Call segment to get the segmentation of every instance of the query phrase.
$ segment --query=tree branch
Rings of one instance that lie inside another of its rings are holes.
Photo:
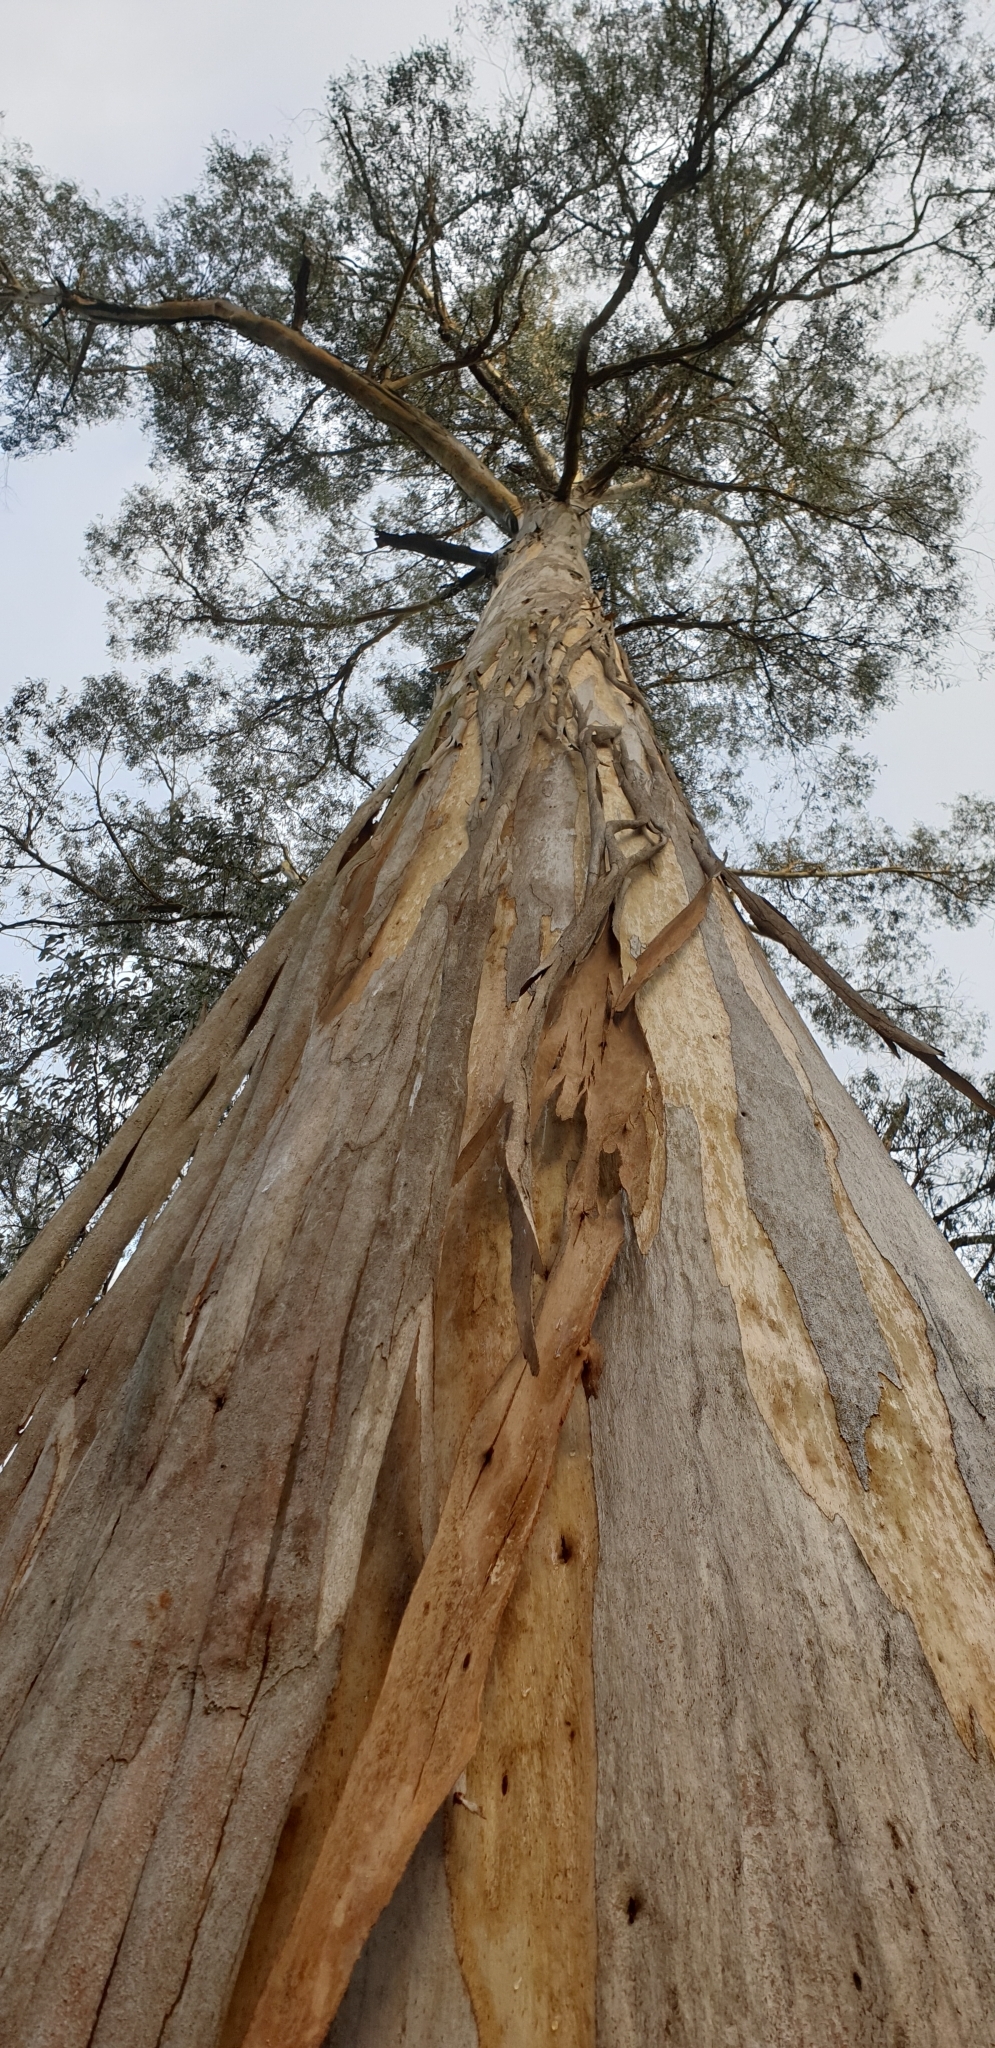
[[[499,279],[487,337],[461,350],[462,333],[443,299],[432,246],[440,231],[433,214],[430,237],[404,269],[404,288],[412,284],[424,312],[430,317],[445,342],[455,351],[450,358],[398,379],[387,379],[389,389],[401,391],[416,377],[456,373],[465,368],[516,428],[522,447],[534,465],[541,484],[546,490],[554,490],[558,476],[555,464],[536,433],[526,405],[507,377],[498,372],[493,362],[481,360],[497,333],[504,288]],[[396,235],[391,234],[375,206],[362,159],[350,130],[348,136],[350,151],[363,179],[371,204],[373,224],[399,257],[401,252]],[[433,274],[431,287],[422,277],[419,265],[422,253],[432,252]],[[526,239],[525,248],[531,248],[549,221],[545,214]],[[507,336],[499,346],[505,347]]]
[[[708,865],[746,909],[757,932],[783,946],[829,988],[858,1019],[879,1036],[894,1053],[899,1047],[909,1052],[979,1108],[995,1119],[995,1105],[971,1081],[947,1065],[934,1047],[908,1031],[858,991],[819,953],[777,908],[748,888],[736,873],[725,868],[709,851]]]
[[[814,863],[800,864],[777,869],[767,868],[737,869],[736,873],[743,878],[777,880],[788,882],[827,881],[892,877],[916,881],[943,891],[961,901],[970,901],[972,890],[953,870],[932,870],[895,863],[833,869]]]
[[[675,611],[648,615],[613,625],[613,631],[616,639],[636,631],[663,628],[730,634],[735,637],[755,642],[758,637],[741,619],[709,619],[692,612],[679,612]]]
[[[63,313],[78,315],[95,324],[123,327],[152,327],[203,324],[223,326],[292,362],[297,368],[345,396],[385,426],[418,448],[505,532],[513,536],[522,510],[518,497],[504,486],[468,447],[427,414],[279,320],[255,313],[221,297],[167,300],[148,306],[129,306],[91,299],[81,293],[60,287],[53,292],[28,294],[34,304],[49,303]]]
[[[461,543],[454,543],[426,532],[397,533],[375,528],[376,547],[416,553],[443,562],[468,565],[490,573],[494,571],[499,556],[495,553],[477,549]]]
[[[612,294],[581,331],[569,389],[565,430],[563,468],[556,496],[568,503],[579,468],[583,427],[589,391],[617,372],[589,372],[590,347],[633,289],[650,242],[668,203],[693,191],[711,173],[716,138],[738,107],[762,89],[787,63],[797,41],[814,12],[816,0],[802,0],[794,25],[769,63],[751,78],[749,69],[795,5],[797,0],[782,0],[776,18],[768,24],[757,41],[720,82],[714,76],[715,9],[710,6],[701,93],[692,136],[683,160],[664,179],[636,224],[622,270]]]
[[[421,222],[420,213],[416,217],[410,253],[404,266],[392,301],[376,341],[370,351],[366,365],[366,375],[372,376],[382,355],[401,307],[407,287],[421,253],[419,245]]]
[[[301,331],[308,317],[309,306],[308,293],[311,270],[311,262],[305,250],[301,258],[295,281],[293,308],[290,325],[293,330]]]

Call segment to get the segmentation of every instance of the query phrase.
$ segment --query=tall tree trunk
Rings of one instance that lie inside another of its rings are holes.
[[[0,1599],[3,1605],[2,2011],[8,2048],[525,2048],[554,2035],[573,2048],[987,2044],[995,2010],[995,1328],[990,1313],[822,1059],[724,892],[699,866],[694,829],[589,586],[581,515],[559,505],[529,514],[466,656],[392,788],[367,805],[246,969],[1,1289],[5,1442]]]

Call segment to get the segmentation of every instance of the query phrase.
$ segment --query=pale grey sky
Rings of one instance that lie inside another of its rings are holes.
[[[379,0],[363,9],[334,0],[285,0],[279,8],[254,0],[33,0],[33,6],[7,10],[0,67],[0,101],[4,132],[25,141],[46,168],[78,179],[107,197],[124,192],[152,203],[196,180],[207,139],[225,129],[245,141],[285,139],[302,167],[315,158],[315,121],[327,77],[353,58],[376,61],[424,36],[444,35],[452,13],[451,0]],[[142,449],[137,430],[126,425],[95,430],[72,450],[13,464],[0,479],[0,691],[4,695],[27,674],[70,685],[105,661],[102,597],[81,577],[79,562],[87,523],[114,510],[124,490],[142,473]],[[979,491],[966,544],[975,573],[976,593],[956,657],[956,687],[940,694],[917,692],[880,720],[873,740],[881,762],[880,809],[900,828],[916,817],[939,823],[942,803],[964,788],[995,795],[995,681],[979,674],[979,657],[989,642],[984,616],[995,606],[995,346],[978,336],[989,374],[977,418]],[[985,924],[972,934],[945,936],[941,950],[966,999],[995,1013],[995,933]]]

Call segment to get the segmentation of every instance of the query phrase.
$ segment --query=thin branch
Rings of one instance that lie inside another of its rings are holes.
[[[165,897],[146,880],[134,864],[105,811],[101,793],[101,772],[108,747],[110,743],[108,738],[101,749],[95,776],[90,783],[98,816],[111,842],[135,883],[153,903],[162,908],[172,909],[176,907],[176,899]]]
[[[673,611],[653,614],[615,624],[612,629],[616,638],[637,631],[662,628],[729,634],[754,643],[760,637],[740,619],[708,619],[692,612]]]
[[[871,527],[872,515],[880,511],[887,498],[883,492],[867,500],[853,512],[848,513],[763,479],[743,479],[691,475],[666,463],[654,464],[644,457],[645,466],[650,474],[702,494],[703,498],[724,494],[769,501],[786,513],[807,512],[837,526],[847,527],[863,536]],[[862,519],[856,515],[859,511],[865,515]]]
[[[534,465],[543,489],[554,490],[558,476],[555,464],[536,433],[526,404],[508,378],[497,371],[493,363],[481,360],[483,349],[476,343],[461,357],[456,354],[445,362],[411,375],[435,374],[467,367],[474,379],[516,428],[522,447]],[[443,339],[457,352],[463,335],[444,301],[433,247],[442,232],[430,206],[432,236],[406,274],[428,316],[432,319]],[[397,237],[380,213],[364,160],[347,121],[345,139],[369,200],[373,225],[400,258],[403,252]],[[520,245],[520,260],[537,244],[553,217],[548,211],[534,223]],[[497,331],[504,288],[499,278],[494,312],[488,332],[493,337]],[[421,274],[420,255],[429,252],[432,265],[431,286]],[[391,388],[404,389],[410,379],[386,380]],[[519,284],[520,304],[526,283],[523,278]]]
[[[961,900],[970,897],[971,884],[958,877],[956,870],[932,870],[916,868],[898,863],[887,863],[871,866],[831,869],[816,863],[798,864],[780,868],[737,868],[734,873],[745,878],[796,882],[814,880],[828,881],[890,877],[913,880],[940,890]]]
[[[308,317],[309,309],[308,291],[312,265],[309,256],[303,250],[295,281],[293,307],[290,325],[294,331],[301,331]]]
[[[84,367],[95,333],[95,323],[89,323],[86,328],[82,344],[70,380],[62,408],[63,414],[67,410]]]
[[[737,874],[727,869],[707,849],[709,870],[718,875],[747,911],[757,933],[780,944],[821,980],[864,1025],[876,1033],[894,1053],[900,1047],[913,1055],[976,1106],[995,1119],[995,1105],[966,1077],[947,1065],[935,1048],[903,1027],[857,990],[817,951],[776,907],[747,887]]]
[[[875,282],[897,266],[911,252],[923,257],[930,249],[946,248],[944,241],[918,242],[923,216],[920,209],[905,233],[892,241],[854,250],[822,252],[794,283],[779,290],[772,282],[757,291],[729,322],[694,341],[647,351],[601,367],[588,376],[588,392],[614,381],[627,381],[645,371],[676,366],[692,367],[691,359],[727,344],[744,340],[758,323],[795,304],[812,306],[834,299],[844,291]],[[848,262],[864,266],[834,280],[824,278],[826,267],[840,271]],[[772,276],[784,264],[780,253],[769,268]]]
[[[618,282],[610,296],[582,329],[570,382],[564,438],[564,461],[556,496],[568,503],[579,469],[583,428],[589,392],[612,374],[589,372],[590,347],[633,289],[650,242],[669,203],[694,191],[709,175],[713,167],[716,138],[738,108],[757,93],[787,64],[797,41],[815,11],[816,0],[804,0],[793,26],[771,61],[752,77],[748,75],[751,66],[795,4],[795,0],[782,0],[778,14],[725,78],[717,82],[714,75],[715,7],[710,5],[701,92],[693,132],[683,160],[669,171],[636,224]]]
[[[391,333],[413,273],[424,251],[424,247],[420,245],[421,212],[416,217],[410,253],[401,273],[400,280],[376,341],[370,351],[366,365],[366,375],[373,375]]]
[[[589,374],[588,391],[594,391],[613,381],[626,381],[648,369],[682,367],[690,371],[696,367],[694,359],[746,338],[756,323],[771,313],[781,310],[794,294],[758,290],[730,320],[695,340],[639,354],[616,363],[608,363]]]
[[[246,505],[256,482],[265,467],[280,456],[288,446],[299,429],[320,399],[320,392],[311,393],[291,424],[274,444],[263,450],[253,468],[240,494],[239,501],[242,507]]]
[[[277,627],[289,631],[305,628],[316,633],[326,633],[358,627],[385,619],[392,619],[398,624],[447,600],[480,581],[486,571],[477,566],[466,575],[446,584],[427,598],[405,605],[386,605],[362,614],[334,615],[309,613],[303,607],[293,605],[292,596],[280,588],[271,576],[267,578],[282,600],[292,607],[285,616],[272,611],[235,611],[206,596],[188,578],[181,576],[177,579],[191,591],[199,606],[180,616],[179,623],[188,626],[246,629],[265,627]]]

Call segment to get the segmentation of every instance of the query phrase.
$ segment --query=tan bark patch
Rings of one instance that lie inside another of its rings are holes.
[[[550,1482],[514,1593],[502,1621],[481,1706],[481,1738],[466,1773],[467,1801],[450,1807],[447,1862],[460,1961],[470,1992],[482,2048],[557,2038],[572,2048],[593,2048],[595,2017],[594,1835],[596,1776],[591,1629],[598,1537],[586,1397],[577,1390],[561,1435]]]
[[[460,1151],[467,1147],[503,1095],[500,1086],[507,1052],[508,1028],[505,963],[508,945],[516,924],[516,907],[511,897],[502,889],[498,895],[494,927],[486,951],[468,1057],[466,1106]]]
[[[446,879],[468,849],[467,820],[480,777],[480,747],[478,726],[475,716],[467,723],[459,749],[454,749],[453,760],[434,771],[444,786],[430,811],[414,857],[406,866],[400,890],[370,947],[328,1010],[326,1022],[337,1016],[346,1005],[357,1000],[376,971],[387,962],[400,957],[416,929],[433,891]],[[366,893],[357,903],[357,947],[362,951],[358,936],[372,898],[372,872]],[[382,863],[389,847],[389,839],[378,856]]]
[[[436,1539],[405,1612],[379,1699],[293,1924],[245,2035],[245,2048],[317,2048],[341,1999],[366,1933],[392,1892],[423,1830],[477,1746],[481,1693],[498,1627],[541,1502],[559,1431],[583,1364],[592,1318],[622,1239],[621,1211],[614,1203],[603,1216],[587,1216],[578,1224],[547,1288],[536,1332],[542,1370],[534,1379],[522,1361],[511,1367],[475,1419],[462,1445]]]
[[[900,1389],[882,1381],[881,1408],[866,1436],[871,1485],[863,1489],[841,1438],[826,1377],[789,1283],[748,1201],[736,1125],[738,1103],[729,1024],[698,934],[642,990],[635,1001],[667,1099],[691,1109],[699,1129],[706,1210],[717,1272],[734,1299],[750,1387],[785,1460],[826,1516],[841,1515],[888,1599],[909,1614],[959,1734],[972,1747],[971,1711],[995,1745],[995,1564],[963,1483],[921,1316],[859,1224],[834,1173],[834,1195],[872,1305],[902,1381]],[[630,891],[627,917],[662,927],[688,897],[675,856],[670,849]],[[744,979],[749,942],[729,909],[722,920]],[[786,1028],[767,998],[762,1010],[789,1058]],[[746,985],[760,1007],[762,984],[754,969]]]
[[[562,989],[537,1062],[537,1103],[555,1097],[567,1144],[542,1145],[530,1165],[552,1269],[546,1286],[537,1283],[536,1343],[539,1371],[535,1378],[521,1362],[513,1306],[504,1126],[490,1119],[494,1129],[455,1185],[440,1268],[439,1299],[448,1305],[436,1335],[433,1391],[435,1454],[445,1469],[447,1432],[469,1411],[438,1531],[398,1632],[388,1672],[292,1924],[245,2034],[246,2048],[318,2048],[372,1921],[387,1902],[424,1827],[475,1751],[480,1733],[480,1699],[498,1628],[539,1512],[561,1425],[589,1351],[591,1323],[622,1238],[621,1199],[604,1183],[604,1160],[616,1156],[619,1178],[645,1210],[652,1179],[654,1137],[662,1126],[646,1046],[633,1012],[611,1020],[611,995],[622,986],[608,928]],[[557,1803],[555,1768],[535,1854],[584,1910],[593,1898],[593,1750],[564,1766],[571,1828],[561,1844],[549,1838],[549,1799]],[[563,1685],[578,1732],[590,1702],[590,1576],[577,1573],[568,1667],[555,1646],[565,1639],[539,1590],[521,1597],[537,1602],[552,1654],[545,1686]],[[581,1943],[572,1962],[573,1990],[563,2012],[589,2041],[593,2009],[593,1950]],[[516,1976],[467,1962],[479,2025],[498,2026],[497,2012]],[[531,1998],[567,1999],[567,1977],[536,1954]],[[493,1679],[514,1730],[516,1661]],[[521,1919],[513,1920],[510,1879],[506,1899],[506,1959],[523,1952]],[[506,1006],[505,1065],[520,1057],[522,1025]],[[500,1017],[500,942],[492,943],[493,1028]],[[594,1506],[576,1518],[582,1552]],[[468,1880],[471,1895],[488,1879],[478,1871]],[[502,1370],[501,1329],[512,1361]],[[564,1714],[567,1755],[583,1732],[571,1737]]]

